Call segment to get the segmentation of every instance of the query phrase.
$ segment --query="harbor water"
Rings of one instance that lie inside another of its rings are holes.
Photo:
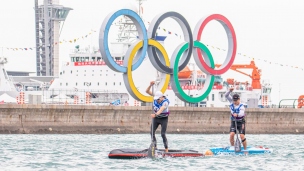
[[[189,158],[159,158],[154,160],[146,158],[144,159],[109,159],[108,154],[111,150],[119,148],[148,148],[150,144],[150,134],[70,134],[60,135],[56,134],[30,135],[25,134],[19,135],[8,134],[6,135],[0,135],[1,139],[0,164],[0,170],[125,170],[222,170],[304,170],[304,146],[303,141],[304,135],[300,134],[296,135],[276,135],[278,134],[247,135],[248,146],[262,146],[274,149],[273,154],[266,154],[242,156],[220,156]],[[190,149],[204,152],[210,147],[224,147],[229,146],[229,134],[168,134],[169,149]],[[163,148],[162,140],[160,134],[157,133],[158,147]]]

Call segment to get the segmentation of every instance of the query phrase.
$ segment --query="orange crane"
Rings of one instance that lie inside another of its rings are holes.
[[[261,72],[258,68],[258,67],[255,66],[255,62],[252,60],[249,65],[235,64],[233,64],[230,68],[230,69],[245,75],[249,76],[252,80],[252,85],[251,85],[253,89],[261,89],[260,76],[261,78]],[[237,69],[252,69],[252,73],[251,75],[243,72]],[[214,66],[219,67],[221,66],[221,64],[217,64]]]

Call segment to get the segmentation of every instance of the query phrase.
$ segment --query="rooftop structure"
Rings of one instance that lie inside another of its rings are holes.
[[[64,22],[71,8],[65,7],[59,4],[59,0],[43,0],[43,4],[39,4],[38,0],[35,0],[35,19],[36,41],[36,68],[37,76],[59,76],[59,47],[55,42],[59,42],[60,30],[60,26],[61,22]]]

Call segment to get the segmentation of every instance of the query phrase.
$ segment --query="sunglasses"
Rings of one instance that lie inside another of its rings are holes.
[[[161,97],[157,99],[158,100],[160,100]],[[163,97],[164,97],[164,96],[163,95]]]

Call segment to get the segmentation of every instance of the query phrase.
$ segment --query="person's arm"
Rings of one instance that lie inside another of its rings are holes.
[[[230,95],[230,94],[233,90],[233,88],[229,88],[231,89],[225,93],[225,96],[227,100],[231,103],[232,103],[232,99]]]
[[[154,114],[159,115],[167,108],[164,106],[163,106],[159,109],[159,111]]]
[[[153,96],[153,94],[151,90],[150,90],[152,86],[153,86],[155,82],[153,81],[149,83],[151,84],[147,87],[146,92],[148,94],[152,96]]]
[[[244,104],[242,107],[241,105],[240,111],[237,117],[243,117],[245,114],[245,109]]]

